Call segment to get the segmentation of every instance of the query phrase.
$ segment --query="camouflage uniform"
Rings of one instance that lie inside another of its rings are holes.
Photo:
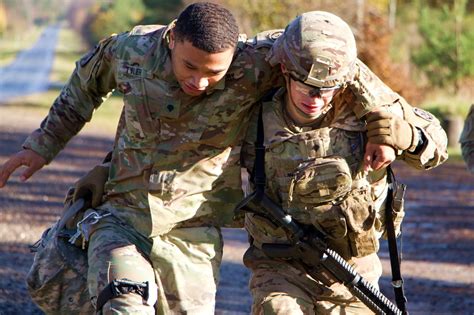
[[[298,126],[288,113],[287,104],[288,91],[284,88],[278,89],[271,102],[263,103],[262,119],[264,127],[266,194],[281,205],[283,209],[301,224],[313,225],[328,235],[328,245],[353,265],[356,270],[376,287],[382,272],[381,264],[377,254],[380,236],[384,230],[384,205],[387,189],[386,169],[365,173],[362,166],[367,139],[365,122],[357,116],[359,95],[354,94],[350,86],[344,85],[334,97],[321,118],[306,126]],[[252,314],[365,314],[373,313],[340,283],[335,283],[329,287],[310,277],[296,260],[282,260],[269,258],[262,250],[262,244],[290,244],[283,229],[258,214],[246,213],[245,226],[251,238],[251,245],[244,257],[244,263],[252,272],[250,286],[253,298]],[[447,137],[434,115],[408,105],[405,100],[386,86],[360,60],[355,60],[353,70],[360,81],[377,100],[384,105],[380,108],[401,117],[420,130],[426,140],[416,153],[405,151],[399,152],[398,158],[419,169],[429,169],[447,160]],[[242,151],[244,166],[251,172],[254,161],[258,111],[255,110]],[[302,31],[303,36],[313,36]],[[276,48],[281,38],[271,48]],[[270,60],[276,56],[270,53]]]
[[[91,227],[88,253],[89,270],[88,274],[89,290],[93,299],[114,278],[156,282],[159,286],[157,313],[213,313],[218,270],[222,254],[222,238],[218,227],[239,225],[233,221],[233,204],[241,199],[239,155],[241,143],[251,107],[279,78],[264,59],[271,41],[267,34],[261,34],[253,41],[239,40],[234,59],[225,77],[203,96],[189,97],[182,92],[172,70],[168,45],[170,26],[138,26],[130,32],[110,37],[102,41],[79,61],[74,72],[41,125],[24,143],[24,148],[31,149],[51,161],[65,145],[92,117],[93,111],[100,106],[103,98],[115,88],[122,93],[124,101],[123,119],[118,127],[104,203],[96,210],[114,214]],[[154,313],[153,306],[144,305],[138,295],[127,294],[111,300],[104,307],[104,311],[118,311],[133,310],[140,313]]]
[[[459,141],[461,144],[462,154],[468,168],[474,174],[474,103],[470,109],[465,121],[464,127]]]
[[[361,169],[365,143],[364,135],[365,125],[363,121],[356,118],[351,109],[355,96],[347,89],[339,93],[331,104],[332,108],[318,127],[299,127],[291,123],[284,109],[284,99],[286,90],[282,89],[275,95],[272,103],[264,104],[263,116],[266,152],[265,167],[267,178],[267,193],[272,199],[280,201],[286,211],[300,223],[315,225],[330,235],[329,245],[345,258],[356,264],[356,269],[376,286],[382,271],[379,259],[376,254],[379,248],[378,239],[383,231],[384,209],[383,204],[387,185],[384,171],[366,174]],[[300,304],[304,314],[322,314],[341,311],[335,309],[348,307],[347,312],[354,306],[354,314],[361,314],[364,305],[355,299],[344,286],[337,284],[328,289],[290,263],[270,260],[259,249],[262,243],[287,243],[284,232],[257,215],[246,214],[245,226],[254,241],[244,258],[244,262],[253,272],[250,286],[255,299],[253,307],[255,314],[274,314],[266,310],[280,310],[282,314],[297,314],[302,311],[286,309],[291,305],[299,310]],[[428,140],[422,151],[415,155],[405,151],[398,157],[416,168],[431,168],[446,160],[446,135],[432,114],[410,107],[402,98],[398,97],[385,109],[403,117],[422,129]],[[320,167],[313,180],[320,185],[315,188],[321,195],[319,200],[304,199],[297,193],[296,170],[302,172],[304,163]],[[341,181],[333,182],[339,174],[334,172],[330,163],[342,158],[349,166],[352,183],[350,196],[335,204],[321,201],[339,193],[331,188],[345,186]],[[254,142],[256,135],[256,120],[255,116],[243,148],[244,161],[249,169],[253,166]],[[281,288],[285,288],[287,294],[281,293]],[[280,303],[285,304],[285,308],[279,308]]]

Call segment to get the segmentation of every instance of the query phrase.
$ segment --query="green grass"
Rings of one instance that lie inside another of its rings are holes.
[[[108,99],[95,111],[91,122],[87,124],[87,129],[93,132],[96,132],[113,135],[115,132],[122,107],[122,98],[119,96],[113,96]],[[18,111],[31,111],[32,114],[44,116],[47,115],[49,109],[60,92],[58,89],[52,89],[45,92],[30,95],[18,98],[2,105]]]
[[[456,162],[454,163],[464,162],[462,157],[461,150],[459,144],[456,145],[456,146],[448,148],[448,151],[449,157],[447,162]]]
[[[38,39],[40,35],[44,29],[43,27],[35,27],[21,34],[8,34],[8,33],[4,36],[0,37],[0,66],[4,66],[12,62],[20,51],[28,48],[32,46]]]
[[[85,46],[78,35],[73,30],[66,28],[62,28],[59,34],[58,44],[56,48],[56,53],[50,78],[51,81],[56,83],[57,87],[44,92],[17,98],[3,105],[12,110],[25,111],[31,112],[31,114],[43,116],[47,115],[49,109],[60,92],[60,88],[67,80],[74,69],[76,60],[85,52]],[[103,103],[95,112],[91,122],[86,125],[88,130],[109,134],[114,134],[122,107],[122,99],[118,96],[112,96]],[[4,46],[6,41],[2,39]],[[18,45],[18,51],[22,45]],[[38,29],[38,35],[41,33]],[[0,48],[2,44],[0,40]]]
[[[58,43],[55,50],[56,53],[52,71],[50,75],[50,81],[62,83],[66,82],[75,67],[75,61],[79,59],[86,50],[86,46],[79,35],[70,28],[63,27],[59,33]]]
[[[466,117],[470,107],[471,103],[474,101],[471,99],[458,96],[442,95],[435,98],[430,98],[423,102],[422,107],[432,113],[439,118],[453,115],[457,115],[462,117]]]

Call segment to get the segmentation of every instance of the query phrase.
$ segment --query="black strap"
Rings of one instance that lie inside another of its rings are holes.
[[[408,314],[407,307],[406,308],[407,299],[404,293],[403,280],[400,267],[401,263],[401,249],[399,254],[395,232],[393,217],[393,199],[394,187],[397,183],[392,170],[390,166],[387,169],[388,192],[387,194],[385,214],[385,221],[387,233],[388,246],[389,250],[392,275],[392,285],[394,289],[396,303],[398,307],[404,314]]]
[[[263,106],[260,104],[258,121],[257,128],[257,135],[255,143],[255,155],[256,153],[253,169],[251,181],[254,183],[256,192],[256,198],[260,199],[263,194],[264,194],[266,181],[265,168],[265,154],[264,137],[263,114],[262,115]]]
[[[150,299],[150,293],[152,294],[150,286],[148,281],[144,282],[137,282],[126,279],[115,279],[106,286],[100,293],[97,299],[96,308],[97,311],[101,311],[103,307],[108,301],[121,295],[131,293],[135,293],[139,295],[148,303],[154,303],[150,305],[153,305],[156,301],[156,297],[153,302],[153,298]]]

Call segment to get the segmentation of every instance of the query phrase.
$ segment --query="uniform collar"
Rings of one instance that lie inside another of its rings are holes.
[[[175,26],[176,20],[175,20],[162,30],[159,38],[157,47],[156,52],[156,61],[153,67],[153,76],[165,81],[172,87],[178,87],[179,85],[173,72],[172,67],[169,45],[169,40],[170,30]]]

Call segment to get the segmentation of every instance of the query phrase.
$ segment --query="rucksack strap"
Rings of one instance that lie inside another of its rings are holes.
[[[264,106],[260,105],[259,112],[257,128],[257,135],[255,143],[255,158],[251,180],[254,183],[257,196],[257,198],[261,197],[265,190],[266,181],[265,166],[265,157],[264,134],[263,118],[262,109]]]

